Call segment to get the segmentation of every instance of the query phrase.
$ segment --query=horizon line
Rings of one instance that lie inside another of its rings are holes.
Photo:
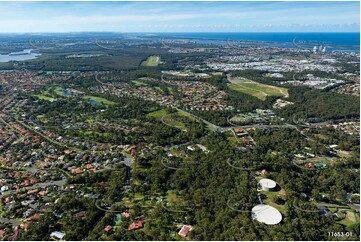
[[[219,31],[186,31],[166,32],[162,31],[156,32],[158,31],[152,32],[136,31],[132,32],[116,31],[75,31],[53,32],[44,32],[38,31],[40,32],[0,32],[0,34],[55,34],[76,33],[120,33],[125,34],[132,33],[130,34],[144,33],[148,34],[171,33],[355,33],[360,34],[361,32],[359,31],[293,31],[241,31],[223,31],[225,32]]]

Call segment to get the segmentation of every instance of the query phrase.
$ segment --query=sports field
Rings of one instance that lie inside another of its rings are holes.
[[[232,83],[230,84],[229,85],[230,89],[242,92],[256,97],[262,100],[265,100],[267,96],[281,96],[288,97],[288,92],[286,88],[279,87],[268,85],[263,84],[250,80],[243,78],[238,77],[236,78],[231,78],[227,79]]]
[[[158,66],[160,59],[160,57],[158,56],[151,56],[147,58],[147,60],[142,63],[143,66],[147,66],[152,67]]]

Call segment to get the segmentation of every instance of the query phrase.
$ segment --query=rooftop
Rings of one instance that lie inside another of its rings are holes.
[[[262,204],[260,205],[256,205],[256,206],[252,208],[252,218],[258,221],[259,222],[264,223],[268,225],[273,225],[277,224],[282,221],[282,216],[280,212],[275,208],[271,206]]]

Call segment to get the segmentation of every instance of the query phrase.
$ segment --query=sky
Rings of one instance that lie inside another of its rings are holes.
[[[149,1],[143,2],[71,2],[67,1],[61,2],[0,2],[0,32],[4,33],[47,32],[360,32],[360,1],[343,2],[278,2],[274,1],[258,2],[204,2],[200,1],[186,2],[172,2],[168,1],[154,2]]]

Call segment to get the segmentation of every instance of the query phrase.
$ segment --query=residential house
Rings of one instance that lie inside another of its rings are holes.
[[[13,234],[14,235],[12,235],[8,237],[8,241],[16,241],[20,238],[21,232],[21,230],[17,229],[16,229]]]
[[[141,221],[131,223],[128,227],[128,230],[133,230],[138,229],[142,227],[143,227],[143,221],[139,220]]]
[[[64,238],[66,234],[64,233],[62,233],[58,231],[53,231],[50,235],[50,237],[54,240],[58,241],[59,240],[63,240],[63,238]]]
[[[109,232],[114,228],[110,225],[107,225],[104,229],[104,231]]]
[[[192,226],[187,225],[183,225],[183,226],[179,232],[178,231],[178,235],[183,236],[181,237],[186,237],[189,232],[193,229]]]

